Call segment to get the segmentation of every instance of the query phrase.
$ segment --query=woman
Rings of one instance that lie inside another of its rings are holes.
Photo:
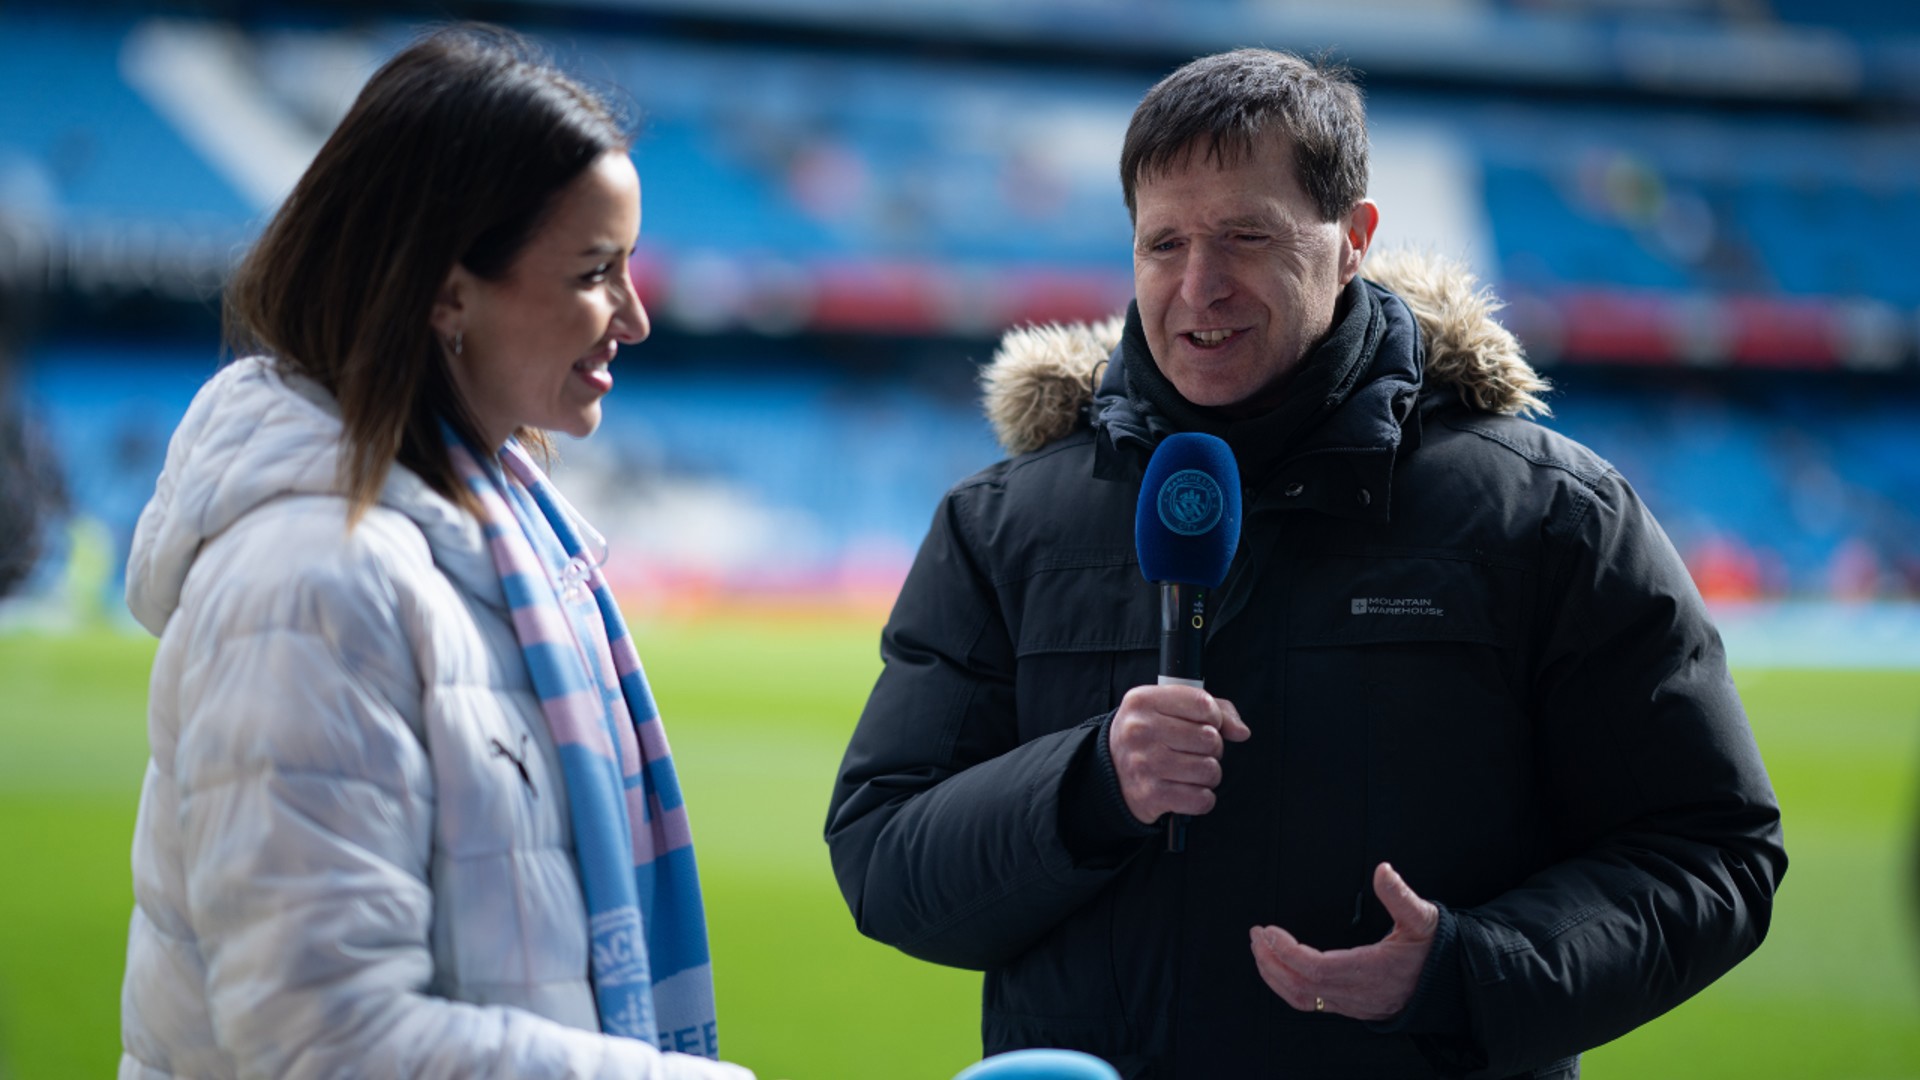
[[[203,387],[173,439],[155,495],[139,521],[128,576],[131,609],[160,639],[150,692],[151,753],[133,850],[136,899],[123,995],[123,1077],[327,1076],[750,1077],[717,1058],[711,975],[692,852],[670,758],[627,635],[598,570],[604,544],[548,486],[522,447],[544,448],[542,429],[584,437],[596,428],[618,346],[643,341],[650,326],[626,272],[641,217],[627,137],[604,105],[501,30],[466,28],[439,32],[406,49],[376,73],[235,275],[225,301],[238,360]]]

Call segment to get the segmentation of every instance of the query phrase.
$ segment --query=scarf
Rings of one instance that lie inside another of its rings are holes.
[[[1381,300],[1356,276],[1343,290],[1329,334],[1306,355],[1287,381],[1284,398],[1272,409],[1255,417],[1233,418],[1214,408],[1190,404],[1159,369],[1148,348],[1136,303],[1129,306],[1119,352],[1129,394],[1150,413],[1163,418],[1173,431],[1197,431],[1215,435],[1230,443],[1245,478],[1257,486],[1351,396],[1373,362],[1385,329]]]
[[[454,469],[484,508],[482,526],[505,589],[513,625],[562,766],[569,802],[575,856],[586,900],[591,938],[590,973],[603,1032],[653,1042],[661,1048],[718,1058],[716,1014],[703,904],[685,809],[664,731],[630,635],[600,569],[606,542],[569,507],[516,440],[510,439],[496,457],[480,458],[448,425],[442,424]]]

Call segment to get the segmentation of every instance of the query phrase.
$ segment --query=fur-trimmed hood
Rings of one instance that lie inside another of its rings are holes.
[[[1551,412],[1540,397],[1550,386],[1526,361],[1518,340],[1493,317],[1503,305],[1462,263],[1439,256],[1402,249],[1370,253],[1362,275],[1398,295],[1415,315],[1425,348],[1425,377],[1428,387],[1452,386],[1467,406],[1481,412],[1527,416]],[[1003,449],[1014,455],[1031,451],[1065,435],[1081,423],[1094,394],[1100,369],[1120,342],[1124,318],[1117,316],[1098,323],[1052,324],[1022,327],[1008,332],[982,376],[985,409]]]

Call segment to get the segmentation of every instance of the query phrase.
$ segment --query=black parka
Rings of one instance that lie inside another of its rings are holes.
[[[984,1050],[1054,1045],[1098,1053],[1131,1078],[1576,1076],[1578,1054],[1662,1013],[1724,973],[1760,944],[1785,862],[1776,803],[1703,603],[1668,540],[1619,474],[1583,446],[1496,409],[1513,406],[1518,357],[1460,355],[1511,346],[1468,283],[1418,264],[1398,295],[1372,285],[1381,319],[1360,384],[1266,475],[1245,475],[1243,535],[1205,648],[1209,691],[1236,703],[1253,736],[1226,749],[1216,809],[1192,822],[1183,854],[1127,814],[1105,745],[1105,727],[1127,689],[1156,680],[1159,593],[1139,572],[1131,531],[1144,463],[1167,425],[1127,391],[1122,363],[1109,364],[1091,401],[1065,399],[1080,420],[1067,433],[960,482],[942,503],[883,634],[884,668],[844,758],[825,831],[839,882],[862,932],[928,961],[985,971]],[[1370,880],[1382,860],[1443,909],[1442,929],[1412,1004],[1383,1025],[1293,1011],[1260,980],[1250,953],[1248,928],[1276,924],[1321,950],[1372,944],[1391,927]]]

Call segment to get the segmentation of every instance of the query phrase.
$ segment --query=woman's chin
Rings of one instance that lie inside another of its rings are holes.
[[[592,405],[567,418],[567,423],[560,428],[563,433],[577,439],[585,439],[596,432],[602,421],[602,410],[599,402],[595,401]]]

